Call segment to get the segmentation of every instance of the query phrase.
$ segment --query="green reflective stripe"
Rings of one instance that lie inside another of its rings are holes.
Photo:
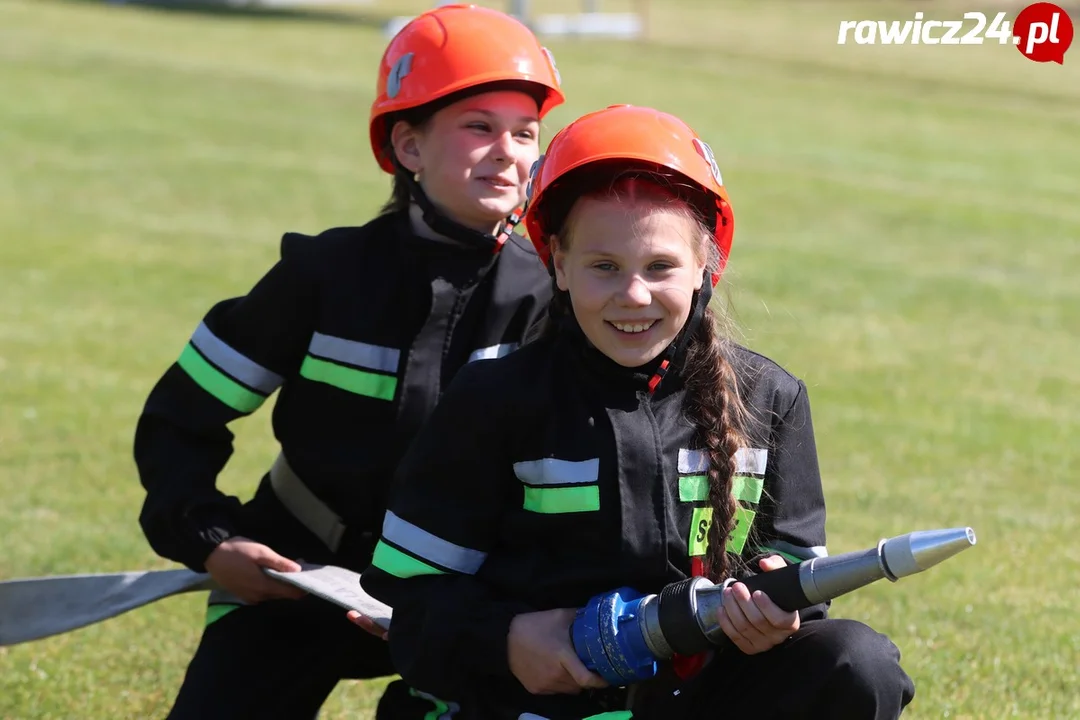
[[[679,496],[681,501],[686,502],[699,502],[707,500],[708,494],[708,475],[691,475],[679,477]]]
[[[224,404],[241,413],[251,413],[262,405],[266,398],[244,387],[220,371],[204,359],[194,347],[189,343],[182,352],[177,362],[197,384]]]
[[[404,579],[424,575],[436,575],[447,574],[446,572],[411,556],[379,540],[375,549],[372,561],[372,565],[387,573]]]
[[[679,476],[679,499],[684,502],[702,502],[708,499],[708,477],[704,475]],[[736,500],[754,503],[759,503],[763,487],[763,479],[745,476],[735,476],[732,480],[732,494]]]
[[[367,372],[342,366],[331,362],[318,359],[309,355],[304,358],[300,371],[301,376],[313,381],[325,383],[356,394],[389,401],[393,399],[397,384],[397,377]]]
[[[208,626],[234,610],[242,606],[235,604],[216,604],[207,606],[205,626]]]
[[[630,720],[633,716],[633,711],[609,711],[584,718],[583,720]]]
[[[740,500],[752,503],[759,503],[763,488],[763,479],[750,476],[739,475],[732,478],[732,494],[736,500]]]
[[[737,509],[735,515],[735,524],[727,545],[727,550],[737,554],[742,553],[744,547],[751,527],[756,514],[756,512],[740,506]]]
[[[595,511],[599,510],[599,487],[595,485],[585,486],[553,488],[547,487],[524,487],[524,499],[523,508],[528,511],[549,514],[556,514]]]
[[[759,551],[763,553],[769,553],[779,555],[792,564],[801,564],[804,560],[796,556],[768,546],[760,546]]]

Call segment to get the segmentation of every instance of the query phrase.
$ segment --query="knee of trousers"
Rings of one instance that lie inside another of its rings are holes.
[[[898,647],[885,635],[860,622],[846,619],[830,619],[822,623],[815,634],[819,649],[828,655],[834,669],[830,685],[850,700],[863,699],[873,702],[886,698],[897,698],[901,706],[908,704],[914,695],[914,684],[900,664],[901,654]]]

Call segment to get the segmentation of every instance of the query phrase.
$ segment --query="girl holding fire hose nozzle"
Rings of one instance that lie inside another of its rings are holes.
[[[790,614],[737,581],[726,588],[718,622],[736,647],[666,661],[655,678],[628,689],[609,687],[577,658],[569,633],[576,611],[597,595],[625,585],[648,594],[697,574],[719,583],[825,554],[825,509],[806,386],[771,360],[723,338],[709,300],[727,262],[734,230],[731,205],[712,151],[683,120],[647,107],[615,106],[580,117],[556,135],[533,171],[525,227],[553,277],[555,295],[541,338],[509,356],[463,368],[400,465],[378,545],[361,585],[395,609],[388,640],[395,666],[411,686],[463,702],[463,718],[656,718],[897,718],[915,695],[893,643],[861,622],[827,618],[827,603]]]

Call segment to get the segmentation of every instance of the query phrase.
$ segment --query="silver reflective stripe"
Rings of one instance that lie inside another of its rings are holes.
[[[468,362],[479,360],[499,358],[509,354],[518,348],[519,343],[506,343],[479,349],[469,355]]]
[[[259,365],[238,352],[212,333],[205,323],[201,323],[191,337],[191,343],[211,362],[230,376],[251,388],[268,395],[282,385],[284,379],[275,373]]]
[[[703,451],[699,450],[694,450],[680,449],[678,456],[678,473],[703,473],[707,472],[709,465],[707,454]]]
[[[571,484],[595,483],[598,479],[599,458],[582,461],[570,461],[551,458],[546,458],[539,460],[516,462],[513,467],[516,475],[522,482],[532,486]]]
[[[303,525],[316,536],[332,551],[337,552],[346,528],[344,521],[310,489],[289,465],[283,452],[280,452],[270,470],[270,480],[273,491],[284,507]]]
[[[422,559],[430,561],[448,569],[464,574],[475,575],[488,555],[484,552],[456,545],[396,516],[392,511],[387,511],[384,518],[382,533],[384,539]]]
[[[740,448],[735,454],[736,468],[735,472],[741,474],[751,474],[764,475],[767,463],[768,451],[764,449],[752,448]],[[708,457],[706,451],[680,449],[678,459],[678,473],[702,473],[707,472],[709,465]]]
[[[768,544],[768,548],[780,551],[804,560],[815,558],[829,557],[826,547],[822,546],[808,547],[797,546],[780,540],[771,540]]]
[[[764,475],[766,470],[768,455],[768,451],[764,449],[748,448],[740,448],[736,454],[736,473]]]
[[[354,366],[390,373],[397,373],[400,355],[400,350],[330,336],[314,332],[308,351],[313,355]]]

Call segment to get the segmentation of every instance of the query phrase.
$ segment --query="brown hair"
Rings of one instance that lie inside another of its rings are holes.
[[[732,493],[737,451],[746,445],[751,418],[739,394],[737,376],[730,360],[730,344],[720,326],[721,320],[728,324],[726,317],[707,306],[701,323],[688,343],[682,371],[686,385],[684,412],[696,428],[696,445],[706,453],[709,461],[707,502],[714,515],[709,528],[705,572],[709,579],[718,583],[735,572],[735,562],[728,557],[726,546],[733,529],[737,505]],[[566,195],[575,199],[560,223],[558,238],[552,238],[552,251],[569,247],[573,237],[574,216],[581,204],[575,201],[583,197],[609,199],[621,202],[644,202],[659,205],[685,217],[694,236],[689,238],[699,262],[704,260],[706,284],[719,264],[719,251],[712,239],[713,231],[698,208],[703,206],[694,189],[681,183],[670,175],[653,172],[620,173],[597,191]],[[559,315],[572,312],[567,294],[556,290],[551,315],[540,336],[554,334]]]

